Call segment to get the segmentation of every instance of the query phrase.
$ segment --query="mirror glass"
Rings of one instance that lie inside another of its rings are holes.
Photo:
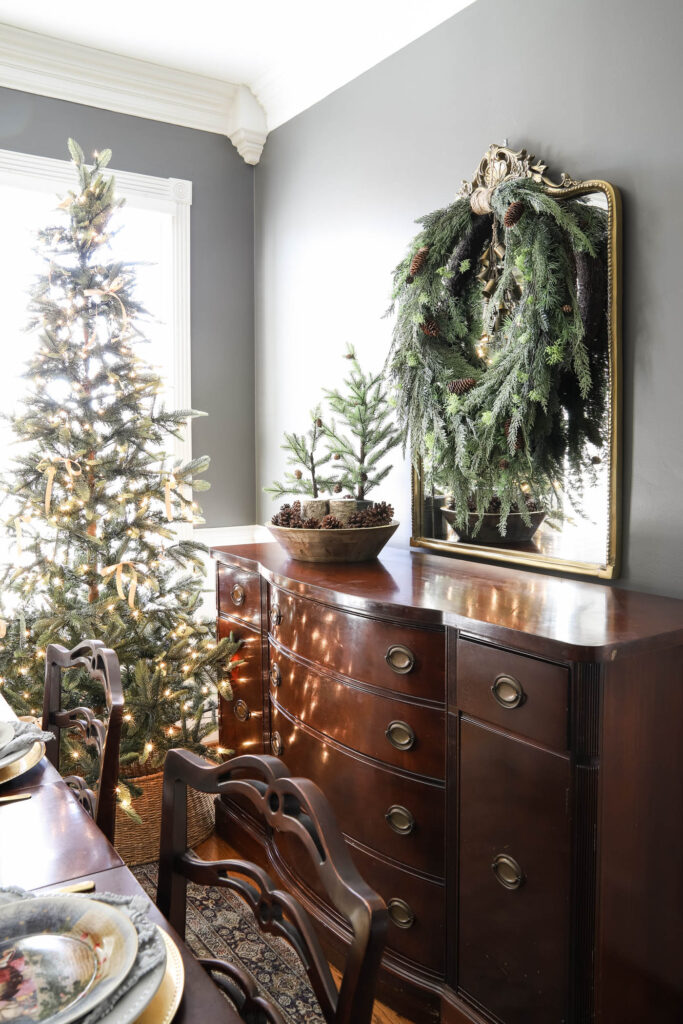
[[[542,177],[543,192],[561,204],[569,203],[579,223],[604,222],[604,241],[590,271],[590,285],[577,265],[574,305],[581,314],[596,401],[577,402],[575,398],[558,406],[559,430],[571,437],[572,417],[585,415],[595,425],[595,436],[584,429],[580,459],[564,456],[550,485],[555,491],[550,512],[529,496],[526,515],[513,502],[501,530],[501,504],[487,488],[483,504],[472,499],[471,511],[462,516],[463,494],[458,497],[448,434],[446,445],[424,446],[413,454],[413,545],[452,554],[611,578],[619,573],[619,435],[620,395],[619,278],[620,209],[618,192],[605,181],[577,181],[564,175],[559,186]],[[493,322],[486,285],[493,275],[485,256],[494,254],[495,234],[492,246],[479,258],[484,324],[480,347],[475,351],[484,369],[506,358],[505,348],[514,332],[490,326]],[[516,458],[514,441],[507,456],[504,436],[501,459],[500,439],[491,457],[508,472],[526,460]],[[482,382],[464,379],[449,385],[451,394],[458,388],[473,389]],[[517,445],[531,451],[537,442],[532,432],[521,438]],[[499,319],[506,317],[508,327],[514,315],[514,302],[509,302],[510,309],[500,309]],[[497,273],[499,279],[506,265],[503,245]],[[474,407],[455,404],[446,408],[468,411]],[[529,491],[528,482],[523,482],[519,494]],[[489,154],[509,151],[491,147]],[[475,178],[470,190],[482,182]],[[491,293],[499,301],[500,290]]]

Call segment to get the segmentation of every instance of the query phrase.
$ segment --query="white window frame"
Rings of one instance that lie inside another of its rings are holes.
[[[175,408],[191,409],[191,337],[190,212],[192,200],[192,181],[182,179],[157,177],[133,172],[106,169],[105,173],[115,176],[117,196],[132,207],[169,213],[171,254],[167,279],[171,297],[167,327],[171,338]],[[70,161],[44,157],[0,149],[0,184],[44,192],[60,193],[75,188],[74,166]],[[191,419],[187,424],[183,440],[174,442],[174,455],[184,462],[192,458]]]

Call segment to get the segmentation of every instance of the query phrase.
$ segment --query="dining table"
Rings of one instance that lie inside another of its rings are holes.
[[[214,1024],[241,1024],[241,1019],[200,965],[186,944],[156,908],[110,842],[98,828],[53,765],[44,756],[36,765],[23,775],[0,785],[0,797],[23,795],[24,799],[0,803],[0,886],[15,886],[42,894],[79,882],[93,881],[96,893],[114,893],[128,896],[141,895],[148,901],[150,918],[173,939],[181,955],[185,977],[182,999],[172,1024],[192,1024],[209,1019]],[[16,720],[16,715],[0,693],[0,722]]]

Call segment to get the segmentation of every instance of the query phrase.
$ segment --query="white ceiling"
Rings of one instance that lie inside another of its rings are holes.
[[[195,0],[190,4],[176,0],[118,0],[114,3],[86,4],[79,0],[0,0],[0,19],[3,23],[114,53],[250,87],[265,110],[270,131],[461,10],[475,0],[345,0],[334,4],[329,0]]]

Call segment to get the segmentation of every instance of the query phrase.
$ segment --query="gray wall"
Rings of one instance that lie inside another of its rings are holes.
[[[113,151],[112,166],[120,170],[193,180],[193,201],[191,217],[192,406],[209,414],[193,424],[193,453],[211,455],[212,465],[208,476],[213,488],[200,496],[208,526],[220,526],[251,522],[254,516],[254,449],[253,424],[254,361],[253,338],[253,167],[247,166],[226,137],[10,90],[0,89],[0,148],[49,157],[67,159],[66,139],[73,135],[88,153],[109,146]]]
[[[625,406],[623,579],[630,586],[683,597],[681,406],[683,347],[681,343],[681,201],[683,65],[680,58],[683,18],[681,0],[660,0],[654,5],[635,0],[481,0],[276,131],[269,138],[256,173],[256,345],[257,485],[259,489],[281,471],[280,437],[284,428],[301,428],[320,387],[336,383],[344,370],[340,357],[346,339],[356,343],[366,365],[382,365],[391,327],[381,316],[388,303],[391,271],[414,233],[414,218],[450,201],[463,178],[471,176],[488,144],[508,139],[545,159],[553,170],[610,180],[623,191],[625,224],[624,299]],[[408,469],[399,465],[389,487],[404,523],[409,519]],[[273,505],[261,496],[261,519]]]

